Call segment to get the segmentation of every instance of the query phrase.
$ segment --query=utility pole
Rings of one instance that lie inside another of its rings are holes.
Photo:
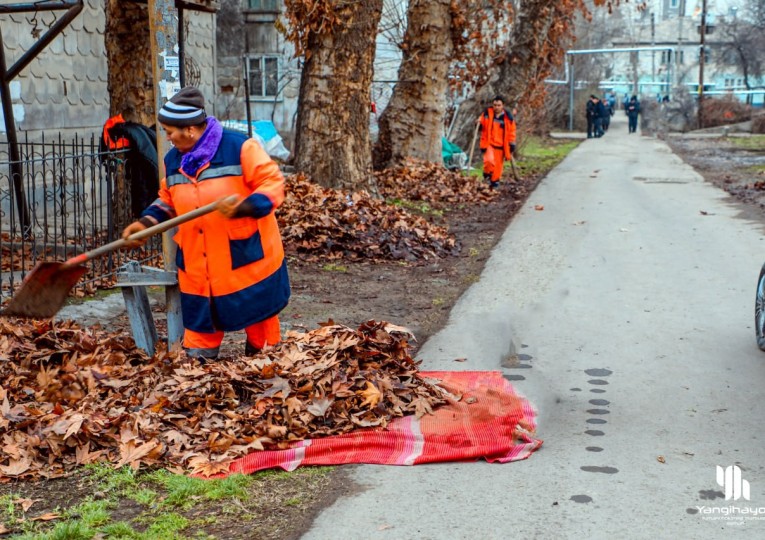
[[[702,0],[701,22],[700,29],[700,41],[699,64],[698,106],[698,127],[703,128],[703,111],[704,89],[704,77],[705,55],[706,16],[707,12],[707,0]]]
[[[656,79],[655,58],[655,51],[652,51],[651,54],[652,55],[651,60],[651,84],[652,92],[654,89],[654,84]],[[655,16],[654,12],[651,12],[651,47],[655,46]]]

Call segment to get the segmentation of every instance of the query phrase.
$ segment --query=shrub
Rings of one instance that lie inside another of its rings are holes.
[[[752,118],[752,125],[751,129],[752,133],[757,134],[765,134],[765,113],[761,113]]]
[[[732,96],[726,96],[721,98],[705,98],[702,103],[703,123],[703,127],[713,127],[733,124],[749,120],[752,116],[752,107],[740,101],[736,98]]]

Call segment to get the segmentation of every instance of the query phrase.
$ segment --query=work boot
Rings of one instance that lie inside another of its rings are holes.
[[[209,362],[213,362],[218,359],[218,355],[212,355],[206,356],[199,354],[189,353],[189,349],[183,348],[187,353],[188,357],[196,360],[202,365],[203,365]]]
[[[262,349],[254,346],[252,345],[247,341],[246,342],[244,352],[245,357],[246,356],[253,356],[262,352]]]
[[[490,184],[490,189],[493,190],[498,188],[499,186],[499,182],[497,181],[491,181]]]

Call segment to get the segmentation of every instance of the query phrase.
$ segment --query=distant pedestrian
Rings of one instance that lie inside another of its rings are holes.
[[[592,138],[597,136],[597,131],[595,126],[598,115],[597,108],[598,99],[596,95],[591,95],[589,100],[587,101],[586,106],[587,134],[587,139]]]
[[[637,124],[638,116],[640,112],[640,104],[637,98],[634,94],[630,99],[627,105],[626,109],[628,117],[628,133],[635,133],[637,128]]]
[[[601,119],[602,124],[602,128],[604,132],[608,131],[610,124],[610,120],[613,113],[613,109],[611,104],[607,98],[601,100],[604,110],[603,115]]]
[[[488,181],[491,189],[497,188],[502,174],[505,160],[510,160],[515,152],[516,132],[516,124],[514,118],[504,107],[504,100],[501,96],[497,96],[493,99],[492,106],[484,111],[477,121],[481,128],[480,148],[484,151],[483,160],[483,178]]]
[[[603,101],[595,96],[595,117],[594,121],[595,137],[601,137],[605,134],[604,127],[604,119],[606,115],[606,109]]]

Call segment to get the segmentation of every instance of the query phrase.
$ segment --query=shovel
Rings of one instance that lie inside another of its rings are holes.
[[[471,144],[470,149],[468,164],[468,176],[472,170],[473,156],[474,150],[478,132],[481,124],[476,124],[473,135]]]
[[[130,241],[141,240],[170,229],[176,226],[207,214],[215,210],[219,200],[133,234],[125,239],[120,239],[74,257],[64,262],[39,262],[25,278],[20,288],[0,312],[0,316],[13,316],[31,318],[51,318],[60,310],[73,287],[86,272],[87,268],[84,263],[94,258],[125,247]],[[237,195],[222,200],[232,199],[237,200]]]

